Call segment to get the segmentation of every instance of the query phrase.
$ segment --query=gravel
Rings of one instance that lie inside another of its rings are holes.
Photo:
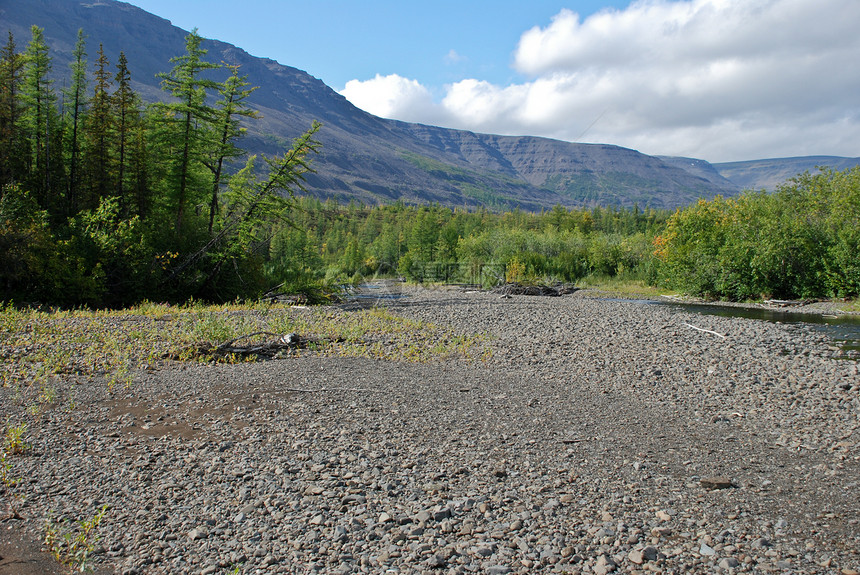
[[[293,573],[829,573],[856,574],[860,568],[860,375],[857,362],[834,359],[835,346],[811,328],[687,313],[674,308],[589,298],[580,292],[560,297],[509,296],[454,290],[414,290],[388,304],[394,314],[447,327],[464,334],[488,334],[489,353],[473,360],[450,358],[424,363],[333,357],[309,350],[298,357],[240,365],[187,365],[136,373],[132,386],[109,392],[103,380],[59,388],[60,397],[75,397],[75,407],[29,414],[10,388],[0,388],[3,409],[12,420],[27,420],[30,451],[12,459],[12,474],[25,479],[14,493],[24,497],[19,519],[0,523],[0,537],[40,540],[47,519],[83,520],[108,506],[93,559],[101,573]]]

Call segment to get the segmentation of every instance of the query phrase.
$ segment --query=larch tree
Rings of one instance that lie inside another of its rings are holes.
[[[248,107],[244,101],[257,87],[250,88],[245,76],[239,76],[238,72],[239,66],[229,66],[232,75],[220,86],[219,91],[222,97],[218,102],[215,120],[215,126],[218,136],[214,157],[207,165],[213,174],[213,180],[208,230],[210,235],[213,233],[214,223],[219,210],[219,199],[224,164],[225,160],[241,156],[244,152],[235,144],[245,130],[241,125],[241,118],[258,118],[259,114]]]
[[[21,113],[20,94],[24,61],[22,55],[17,52],[13,35],[10,30],[7,43],[0,50],[0,143],[0,199],[2,195],[4,186],[21,177],[23,173],[22,154],[21,148],[22,144],[19,123]]]
[[[49,77],[52,68],[52,64],[48,46],[45,41],[42,29],[35,25],[31,27],[32,38],[25,51],[24,58],[22,98],[24,104],[23,125],[26,139],[29,143],[29,152],[27,156],[30,185],[40,206],[45,209],[50,209],[49,198],[51,187],[51,148],[52,128],[57,129],[56,97],[52,88],[53,81]]]
[[[136,201],[131,197],[134,184],[127,182],[133,174],[131,169],[133,150],[133,146],[136,141],[135,132],[139,128],[140,118],[138,99],[131,86],[131,78],[126,57],[124,52],[120,52],[117,66],[118,70],[115,78],[116,88],[111,100],[112,115],[114,122],[113,129],[115,145],[116,163],[116,177],[115,192],[119,199],[122,217],[128,217],[132,211],[137,211]]]
[[[201,164],[209,149],[208,135],[217,115],[215,109],[206,103],[206,90],[218,90],[219,83],[203,76],[205,71],[220,68],[220,65],[203,60],[208,50],[201,48],[202,38],[195,27],[185,39],[186,54],[171,59],[174,66],[170,73],[158,75],[162,81],[162,88],[175,97],[176,101],[164,105],[168,116],[172,118],[176,128],[172,136],[175,142],[174,148],[177,154],[174,164],[173,183],[175,198],[175,234],[181,239],[186,207],[189,202],[189,186],[195,164]]]

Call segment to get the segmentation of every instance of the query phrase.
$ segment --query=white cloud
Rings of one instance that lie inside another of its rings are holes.
[[[514,54],[514,66],[528,81],[503,87],[472,78],[448,86],[440,103],[434,104],[429,91],[417,82],[396,76],[378,77],[367,82],[350,82],[342,93],[359,107],[386,117],[494,133],[538,135],[576,141],[604,142],[635,148],[647,153],[686,155],[717,161],[809,154],[860,155],[860,42],[855,26],[860,20],[860,3],[852,0],[640,0],[624,10],[605,10],[584,19],[568,9],[560,12],[547,27],[524,31]]]
[[[451,49],[445,57],[445,62],[448,64],[456,64],[468,60],[464,56],[460,55],[455,49]]]
[[[434,103],[430,91],[415,80],[411,80],[395,74],[384,76],[377,74],[373,79],[365,81],[353,80],[349,81],[340,93],[356,106],[377,116],[413,122],[427,122],[421,118],[428,117],[430,111],[439,106]]]

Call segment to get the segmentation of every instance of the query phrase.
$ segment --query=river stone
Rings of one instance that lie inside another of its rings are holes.
[[[713,476],[711,477],[705,477],[700,479],[701,486],[710,490],[731,488],[735,486],[730,478],[721,476]]]
[[[595,573],[598,557],[608,556],[626,572],[699,573],[738,571],[790,570],[810,574],[856,569],[860,535],[854,502],[860,497],[855,391],[835,390],[832,381],[856,381],[857,368],[829,356],[828,341],[796,327],[737,319],[697,316],[672,308],[573,297],[501,302],[478,293],[438,290],[388,310],[391,315],[451,329],[452,334],[486,333],[487,356],[413,363],[339,356],[336,344],[325,354],[313,350],[281,360],[235,365],[170,365],[136,374],[131,388],[108,390],[101,379],[52,378],[63,405],[74,398],[75,410],[33,406],[36,391],[0,386],[0,404],[11,422],[27,422],[30,454],[12,459],[14,476],[29,478],[17,487],[26,499],[21,523],[37,532],[51,512],[75,525],[105,504],[111,506],[99,529],[101,549],[91,555],[96,572],[196,575],[214,563],[220,571],[280,573],[527,573],[536,575]],[[701,476],[723,475],[751,488],[705,491]],[[400,336],[369,333],[367,343],[391,350]],[[686,321],[732,336],[724,341],[688,331]],[[323,310],[336,321],[351,321],[349,312],[333,307]],[[239,523],[230,520],[254,499],[259,502]],[[292,309],[282,312],[299,320],[316,311]],[[0,355],[23,346],[5,338]],[[428,342],[416,333],[405,342],[418,348]],[[210,535],[199,539],[188,536],[201,525]],[[326,391],[284,394],[283,387]],[[481,547],[493,552],[484,558],[472,552]],[[450,336],[429,330],[433,342]],[[384,511],[394,520],[377,523]],[[436,521],[447,508],[452,516]]]
[[[699,549],[699,554],[703,556],[712,556],[716,555],[716,551],[711,547],[705,543],[702,543]]]

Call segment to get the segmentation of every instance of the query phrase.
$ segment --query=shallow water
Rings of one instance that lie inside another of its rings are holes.
[[[703,315],[713,315],[723,317],[734,317],[789,324],[803,324],[808,325],[828,336],[845,354],[844,359],[857,359],[860,351],[860,317],[853,315],[828,315],[790,312],[770,309],[698,304],[691,304],[640,299],[602,298],[605,301],[622,301],[643,305],[653,305],[668,306]]]
[[[685,310],[704,315],[714,315],[724,317],[737,317],[789,324],[806,324],[823,333],[836,342],[843,351],[860,351],[860,317],[849,315],[827,315],[789,312],[767,309],[712,305],[686,304],[655,302],[659,305],[669,305],[678,307]]]

